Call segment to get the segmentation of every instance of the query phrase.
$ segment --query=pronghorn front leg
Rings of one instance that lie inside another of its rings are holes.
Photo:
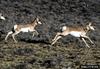
[[[83,37],[82,39],[88,48],[90,48],[90,47],[87,43]]]
[[[56,37],[54,41],[53,41],[51,45],[55,44],[57,41],[57,40],[61,38],[63,36],[60,36]]]
[[[93,44],[94,44],[93,41],[87,36],[83,36],[86,38]]]
[[[38,35],[40,34],[35,30],[34,29],[32,37],[34,37],[34,32]]]
[[[39,35],[39,34],[35,29],[36,34]]]

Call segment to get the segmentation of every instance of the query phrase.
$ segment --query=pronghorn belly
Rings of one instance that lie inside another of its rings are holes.
[[[81,32],[73,31],[69,33],[71,34],[71,35],[76,37],[80,37],[81,36]]]
[[[21,31],[24,32],[29,32],[30,30],[30,28],[21,28]]]

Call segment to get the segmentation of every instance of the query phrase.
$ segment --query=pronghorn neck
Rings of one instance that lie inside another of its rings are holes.
[[[36,20],[37,19],[33,20],[31,24],[35,26],[37,25],[37,21]]]
[[[86,26],[86,31],[85,29],[86,32],[90,31],[90,27],[88,26]]]

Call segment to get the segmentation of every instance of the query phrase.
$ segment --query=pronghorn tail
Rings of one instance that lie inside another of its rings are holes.
[[[16,29],[18,25],[14,25],[13,29],[12,27],[12,32],[15,33],[15,29]]]

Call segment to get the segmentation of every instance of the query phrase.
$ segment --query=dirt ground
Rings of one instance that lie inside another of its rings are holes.
[[[0,11],[6,19],[7,20],[0,20],[0,69],[85,69],[89,69],[89,67],[87,66],[86,67],[81,65],[90,65],[90,69],[100,69],[100,1],[98,0],[0,0]],[[87,34],[92,40],[95,44],[95,46],[88,42],[90,41],[86,40],[90,46],[92,48],[87,48],[83,42],[76,38],[70,35],[67,36],[62,38],[56,42],[52,47],[50,44],[52,39],[53,39],[57,32],[61,30],[61,27],[65,25],[70,26],[78,25],[80,26],[84,26],[88,24],[88,22],[92,22],[93,26],[95,27],[95,31],[92,31]],[[32,33],[21,33],[16,36],[16,38],[18,41],[18,43],[14,43],[14,42],[10,36],[7,43],[4,41],[4,39],[7,34],[13,27],[13,25],[18,24],[24,24],[32,21],[36,16],[39,16],[41,21],[43,24],[42,25],[38,25],[36,28],[40,35],[32,37]],[[92,68],[91,66],[92,66],[94,67]]]

